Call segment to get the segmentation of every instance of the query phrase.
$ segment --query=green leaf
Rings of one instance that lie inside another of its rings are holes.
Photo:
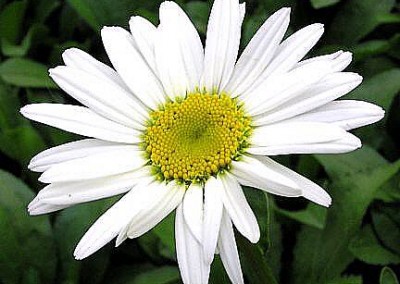
[[[228,275],[227,274],[219,255],[214,255],[214,260],[211,266],[209,282],[211,284],[231,284],[231,282]]]
[[[295,220],[301,223],[314,227],[318,229],[323,229],[325,225],[326,216],[327,212],[327,209],[321,206],[317,205],[313,203],[310,203],[307,207],[307,208],[302,210],[296,211],[290,211],[278,208],[277,206],[276,211],[284,216]]]
[[[362,277],[358,276],[351,276],[349,277],[344,277],[338,278],[334,280],[328,282],[327,284],[362,284]]]
[[[19,109],[19,100],[17,94],[17,90],[6,85],[0,81],[0,130],[1,130],[18,126],[20,120],[16,114]]]
[[[21,164],[26,165],[31,158],[36,154],[46,148],[46,146],[42,138],[34,128],[27,122],[25,122],[19,126],[11,129],[5,129],[0,132],[0,150],[8,155],[8,156],[21,162]]]
[[[385,246],[400,255],[400,241],[399,243],[400,235],[400,217],[395,215],[397,212],[390,211],[386,212],[382,210],[373,210],[372,215],[373,225],[377,233],[379,238]]]
[[[14,1],[9,4],[5,7],[0,10],[0,41],[6,40],[12,43],[16,43],[21,35],[22,31],[22,26],[24,18],[27,5],[27,1]]]
[[[111,200],[104,200],[85,204],[66,209],[60,212],[56,219],[54,227],[55,238],[57,246],[57,250],[61,261],[61,272],[60,279],[65,283],[79,283],[80,276],[80,272],[84,270],[83,264],[93,263],[97,262],[100,266],[104,262],[108,262],[108,251],[103,249],[98,252],[94,255],[86,262],[76,261],[73,256],[73,252],[76,246],[83,235],[101,214],[109,207]],[[99,269],[94,276],[101,278],[104,274],[104,270]],[[91,282],[93,284],[93,278]]]
[[[400,175],[398,174],[395,176],[384,185],[382,186],[381,191],[380,189],[375,197],[376,199],[381,200],[388,203],[393,202],[400,201],[400,189],[399,191]]]
[[[114,1],[102,0],[69,0],[67,1],[77,12],[94,30],[98,32],[103,26],[108,25],[115,25],[122,26],[126,27],[131,16],[135,14],[135,9],[139,7],[143,8],[143,3],[138,3],[137,1],[125,0]],[[154,5],[162,1],[149,1]]]
[[[175,211],[170,214],[155,227],[151,230],[159,239],[161,243],[160,246],[160,254],[166,257],[173,259],[175,259],[175,239],[174,235],[175,225]]]
[[[279,278],[281,273],[282,263],[281,258],[282,260],[283,246],[282,234],[281,223],[277,219],[275,212],[272,208],[273,206],[273,198],[268,198],[268,214],[269,219],[268,234],[267,233],[268,241],[268,249],[265,255],[268,265],[270,266],[273,273],[279,283]]]
[[[194,24],[199,33],[205,35],[207,27],[208,19],[210,11],[211,8],[209,3],[207,2],[195,1],[191,1],[186,4],[186,8],[185,10]]]
[[[45,88],[58,88],[50,79],[48,75],[48,68],[44,65],[40,63],[27,59],[19,58],[12,58],[5,61],[0,64],[0,77],[7,83],[17,86],[22,87]]]
[[[381,271],[380,278],[380,284],[399,284],[398,278],[397,277],[393,270],[388,267],[384,267]]]
[[[61,5],[60,1],[56,0],[37,0],[35,1],[34,10],[34,19],[36,23],[44,23],[51,13]]]
[[[128,281],[127,284],[168,284],[177,283],[180,279],[180,274],[178,268],[174,267],[166,266],[158,268],[157,268],[141,273],[135,277],[132,281]]]
[[[32,191],[22,182],[7,172],[0,170],[0,230],[2,233],[0,235],[0,279],[6,283],[18,283],[24,279],[29,279],[36,274],[40,280],[40,283],[53,283],[54,279],[56,266],[53,236],[49,220],[47,216],[37,217],[30,217],[27,213],[26,206],[33,197]]]
[[[68,0],[68,2],[77,12],[95,31],[99,31],[102,26],[101,22],[100,21],[97,17],[93,8],[90,1],[72,0]]]
[[[249,280],[250,283],[261,284],[267,283],[270,284],[278,284],[274,276],[270,267],[266,261],[266,259],[259,245],[249,243],[249,241],[239,234],[236,234],[237,245],[238,245],[242,267],[245,274]]]
[[[366,58],[388,52],[390,49],[390,45],[389,41],[385,40],[372,40],[370,41],[364,42],[358,45],[351,49],[354,55],[354,60],[355,62],[364,60]]]
[[[340,2],[342,0],[310,0],[313,7],[313,8],[318,9],[327,7],[332,6]]]
[[[167,258],[172,260],[176,260],[175,251],[174,225],[174,221],[175,213],[173,212],[170,214],[155,227],[149,232],[139,238],[139,243],[149,256],[156,260],[159,260],[163,258]]]
[[[348,244],[357,232],[367,208],[374,199],[377,190],[388,180],[397,173],[400,167],[400,162],[390,164],[372,149],[364,146],[362,149],[349,154],[341,155],[316,155],[317,158],[333,181],[329,191],[333,199],[333,206],[329,208],[325,227],[322,231],[308,227],[304,227],[299,236],[295,251],[294,270],[293,279],[295,283],[323,283],[329,280],[337,278],[354,258],[348,249]]]
[[[373,0],[349,0],[344,3],[338,11],[331,25],[331,27],[328,33],[329,42],[339,44],[350,45],[358,42],[371,32],[382,23],[382,15],[390,13],[395,4],[395,0],[383,0],[379,1]]]
[[[19,113],[19,102],[16,89],[3,85],[0,81],[0,151],[4,153],[8,156],[18,161],[25,166],[32,156],[43,150],[46,146],[42,138],[26,119],[23,118]]]
[[[32,48],[33,43],[35,43],[40,40],[44,38],[48,31],[47,27],[41,25],[35,24],[37,25],[32,25],[28,32],[20,44],[15,44],[11,43],[6,39],[1,42],[1,50],[4,55],[11,57],[22,57],[26,55],[28,51]]]
[[[107,277],[103,283],[124,284],[140,284],[144,283],[153,284],[176,284],[180,283],[180,276],[178,268],[173,266],[159,266],[159,267],[146,263],[141,262],[140,264],[131,265],[115,266],[112,268],[111,273],[108,273]]]
[[[268,250],[270,240],[269,239],[269,228],[270,224],[269,213],[270,207],[268,203],[268,197],[266,193],[260,190],[252,188],[247,187],[243,187],[246,198],[256,216],[260,229],[260,235],[261,235],[259,243],[262,247]]]
[[[368,225],[363,228],[359,234],[355,236],[349,245],[349,249],[354,256],[358,259],[369,264],[376,265],[400,264],[400,256],[395,254],[389,250],[383,247],[379,242],[373,231],[371,226]]]

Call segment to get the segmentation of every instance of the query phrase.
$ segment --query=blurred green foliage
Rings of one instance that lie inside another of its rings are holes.
[[[400,146],[400,101],[398,96],[400,89],[400,4],[394,0],[248,0],[246,18],[243,26],[242,47],[248,42],[260,24],[273,12],[283,6],[292,6],[292,19],[288,34],[310,23],[321,22],[325,24],[326,32],[322,40],[314,49],[312,56],[340,49],[354,52],[354,61],[349,69],[364,76],[364,84],[346,97],[369,101],[382,106],[387,111],[383,122],[355,131],[365,145],[362,149],[350,154],[282,157],[278,160],[317,182],[329,191],[333,198],[333,207],[326,209],[300,199],[279,198],[246,188],[246,195],[260,223],[262,238],[255,246],[236,234],[245,278],[248,283],[309,283],[350,284],[369,283],[392,284],[398,283],[400,256]],[[71,98],[62,93],[48,77],[47,69],[60,64],[62,51],[73,46],[84,49],[102,61],[108,62],[100,40],[99,32],[103,25],[118,25],[127,27],[130,15],[142,15],[157,24],[159,0],[0,0],[0,284],[25,283],[101,283],[162,284],[181,283],[176,262],[172,215],[143,237],[126,242],[116,249],[110,244],[85,261],[74,261],[72,254],[75,245],[93,221],[113,203],[113,199],[81,205],[56,213],[39,217],[29,217],[25,207],[41,186],[36,180],[38,176],[25,170],[29,159],[43,149],[75,139],[74,135],[29,122],[20,116],[19,108],[27,103],[40,102],[74,102]],[[204,39],[211,1],[178,1],[188,13]],[[230,283],[220,260],[217,256],[212,268],[210,283]]]

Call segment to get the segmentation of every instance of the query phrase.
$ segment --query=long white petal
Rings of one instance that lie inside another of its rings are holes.
[[[60,182],[79,181],[115,175],[132,171],[137,169],[145,165],[147,161],[142,155],[142,150],[136,146],[132,145],[126,145],[113,150],[84,157],[68,161],[55,165],[47,170],[40,176],[39,181],[46,183]]]
[[[177,185],[175,182],[171,182],[166,185],[162,183],[155,182],[147,188],[147,195],[146,200],[144,200],[143,208],[130,222],[127,228],[127,236],[130,238],[137,238],[151,229],[161,221],[180,204],[185,193],[185,187],[181,185]],[[136,204],[132,204],[133,207]]]
[[[165,95],[162,87],[157,77],[135,46],[132,35],[122,28],[116,27],[104,27],[101,32],[103,43],[112,64],[129,88],[144,104],[153,109],[155,109],[159,104],[164,102]]]
[[[64,205],[69,206],[76,204],[92,201],[105,198],[124,193],[131,189],[134,185],[138,184],[140,180],[150,175],[150,169],[147,167],[134,171],[103,178],[94,179],[85,181],[57,183],[52,183],[41,190],[28,207],[29,212],[34,211],[36,207],[40,204]]]
[[[270,73],[280,73],[285,72],[289,70],[294,67],[296,63],[300,61],[311,49],[318,41],[322,35],[324,31],[324,25],[316,23],[308,26],[298,31],[286,39],[279,47],[276,54],[275,53],[274,59],[265,71],[264,75]]]
[[[218,242],[218,247],[220,254],[222,262],[229,277],[232,283],[239,284],[244,284],[242,269],[241,268],[239,256],[235,239],[232,223],[226,211],[223,212],[221,223],[221,227]]]
[[[311,49],[318,41],[322,35],[324,31],[323,24],[312,24],[298,31],[286,39],[279,47],[274,55],[274,58],[268,66],[259,77],[255,83],[254,82],[254,87],[256,87],[261,83],[265,81],[269,76],[282,74],[292,69]]]
[[[252,154],[259,155],[273,155],[288,154],[311,153],[342,153],[351,151],[361,147],[361,143],[358,138],[337,126],[326,123],[302,122],[284,122],[266,126],[255,128],[252,138],[252,146],[246,151]]]
[[[272,76],[252,92],[242,97],[245,103],[246,108],[251,116],[261,114],[270,111],[303,93],[305,91],[311,86],[316,83],[333,71],[332,70],[330,62],[312,62],[312,63],[302,66],[282,75]]]
[[[296,64],[295,68],[314,62],[320,61],[324,61],[328,60],[332,62],[332,68],[334,72],[339,72],[344,70],[351,63],[352,59],[352,53],[350,52],[345,52],[340,50],[334,53],[330,54],[313,57],[302,61],[297,64]]]
[[[35,201],[37,202],[33,203],[34,199],[29,205],[28,211],[31,216],[36,216],[44,214],[46,214],[58,211],[66,208],[72,205],[59,205],[49,204],[41,202]]]
[[[225,86],[228,82],[232,74],[237,57],[239,48],[240,40],[242,19],[239,2],[238,0],[216,0],[213,5],[209,19],[207,30],[207,34],[205,52],[205,67],[203,79],[203,85],[208,91],[219,90],[223,90]]]
[[[317,83],[312,85],[299,95],[291,99],[279,107],[255,117],[254,122],[255,125],[262,125],[269,124],[284,120],[309,111],[323,105],[348,93],[359,85],[362,81],[362,77],[355,73],[339,72],[330,74]]]
[[[91,74],[97,77],[102,80],[109,81],[118,84],[122,89],[129,90],[121,78],[115,70],[103,63],[97,60],[87,53],[79,49],[75,48],[71,48],[66,50],[62,53],[63,60],[66,66],[76,68]]]
[[[207,284],[210,270],[210,266],[206,263],[204,259],[202,247],[190,230],[186,223],[184,217],[183,206],[181,203],[176,210],[175,227],[176,247],[177,259],[183,283],[188,284]]]
[[[252,210],[247,202],[246,198],[240,185],[234,176],[228,173],[226,173],[220,177],[222,180],[224,186],[222,187],[221,196],[224,206],[229,215],[239,232],[253,243],[258,242],[260,235],[259,227],[255,216]]]
[[[158,35],[155,47],[155,54],[158,73],[166,91],[169,97],[173,99],[177,96],[185,96],[187,92],[191,92],[198,88],[203,70],[204,56],[204,50],[199,36],[193,24],[185,13],[176,3],[167,1],[161,4],[160,9],[160,24],[158,28]]]
[[[134,97],[118,85],[76,68],[64,66],[60,66],[50,70],[50,77],[66,92],[74,98],[92,110],[106,118],[125,125],[129,127],[135,128],[140,130],[144,128],[144,123],[147,118],[147,112],[144,107],[139,102],[134,100]]]
[[[121,146],[121,144],[95,139],[86,139],[82,140],[76,141],[50,148],[38,154],[32,158],[28,167],[31,171],[42,172],[46,170],[52,166],[56,164],[70,160],[87,156],[93,154],[102,152],[108,149],[113,149],[116,147]]]
[[[253,37],[241,55],[235,66],[233,74],[226,88],[229,93],[236,96],[242,93],[254,83],[273,58],[273,56],[286,31],[289,24],[290,8],[282,8],[266,20]]]
[[[103,117],[84,107],[70,105],[56,104],[49,104],[44,103],[40,104],[34,104],[23,107],[20,111],[26,118],[68,131],[77,134],[109,141],[127,143],[137,143],[141,142],[140,136],[140,132],[122,125],[118,124]]]
[[[203,213],[203,189],[201,185],[197,184],[191,184],[187,190],[184,197],[183,202],[183,209],[185,221],[192,234],[193,234],[200,243],[202,243],[202,239]]]
[[[294,144],[278,145],[274,146],[260,147],[250,147],[247,152],[254,155],[267,155],[271,156],[274,155],[297,154],[332,154],[345,153],[353,151],[362,146],[360,139],[355,136],[351,134],[346,132],[343,137],[337,140],[331,141],[314,143]]]
[[[285,176],[295,182],[302,191],[301,195],[310,200],[320,205],[328,207],[331,203],[331,198],[327,192],[318,185],[306,178],[289,169],[267,157],[261,156],[255,157],[267,167]]]
[[[212,177],[205,183],[204,196],[204,209],[203,234],[202,238],[203,242],[203,247],[204,255],[206,263],[211,264],[213,260],[217,244],[220,227],[221,220],[223,209],[223,204],[219,193],[223,190],[223,186],[222,180]]]
[[[334,101],[322,106],[307,113],[294,117],[289,121],[299,121],[320,122],[333,124],[347,130],[353,129],[370,124],[374,123],[380,120],[384,117],[384,110],[380,107],[373,104],[361,101],[345,100],[340,101]]]
[[[156,28],[151,22],[144,18],[139,16],[132,16],[129,22],[130,30],[137,48],[145,59],[148,65],[154,70],[156,70],[155,67],[154,48],[156,33]]]
[[[77,246],[74,252],[75,258],[79,260],[84,259],[98,250],[114,238],[124,226],[126,226],[132,218],[134,216],[141,210],[141,207],[133,207],[132,203],[137,201],[138,199],[142,199],[147,193],[147,187],[150,181],[148,180],[142,182],[135,187],[124,196],[114,205],[103,214],[91,227],[85,234]]]
[[[273,167],[269,167],[265,162],[264,164],[254,157],[246,156],[242,156],[241,160],[236,162],[236,161],[232,163],[232,172],[241,184],[261,189],[263,190],[277,195],[293,197],[301,196],[302,192],[298,185],[280,171],[276,171]]]
[[[251,138],[252,145],[264,147],[297,144],[329,142],[337,140],[344,136],[346,132],[342,129],[325,123],[303,122],[280,122],[272,125],[262,126],[254,128],[254,132]]]

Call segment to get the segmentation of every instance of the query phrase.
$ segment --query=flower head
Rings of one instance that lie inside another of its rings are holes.
[[[354,150],[361,146],[360,140],[347,131],[380,120],[384,114],[381,108],[365,102],[346,100],[334,101],[359,85],[363,79],[356,73],[342,72],[351,62],[351,54],[343,51],[302,60],[323,34],[322,24],[311,24],[283,40],[289,21],[290,9],[284,8],[276,12],[262,25],[238,59],[241,27],[246,7],[237,0],[216,0],[211,11],[204,48],[197,31],[183,10],[174,2],[163,2],[160,7],[160,24],[156,27],[142,17],[131,17],[130,32],[118,27],[105,27],[101,32],[104,45],[114,69],[98,61],[83,51],[72,48],[63,53],[64,65],[50,70],[50,75],[61,88],[83,105],[37,104],[25,106],[20,112],[27,118],[90,138],[48,149],[34,157],[29,166],[32,171],[44,172],[38,180],[48,184],[29,205],[29,212],[34,215],[56,211],[73,205],[125,193],[86,233],[75,250],[75,258],[84,259],[115,238],[118,245],[128,238],[136,238],[147,232],[176,208],[176,243],[178,263],[184,283],[207,283],[211,263],[217,248],[232,283],[244,283],[232,223],[243,236],[256,243],[261,234],[256,219],[246,200],[241,185],[257,188],[270,193],[290,197],[304,197],[320,205],[329,206],[332,199],[320,186],[272,160],[268,156],[305,153],[342,153]]]

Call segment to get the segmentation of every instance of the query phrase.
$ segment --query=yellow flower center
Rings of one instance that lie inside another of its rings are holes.
[[[228,169],[231,161],[237,159],[247,146],[247,139],[251,132],[251,121],[237,101],[224,94],[193,93],[186,96],[186,98],[167,103],[159,110],[153,111],[150,115],[149,125],[145,131],[144,140],[145,149],[155,174],[162,180],[176,180],[187,183],[196,182],[203,182],[211,176]]]

